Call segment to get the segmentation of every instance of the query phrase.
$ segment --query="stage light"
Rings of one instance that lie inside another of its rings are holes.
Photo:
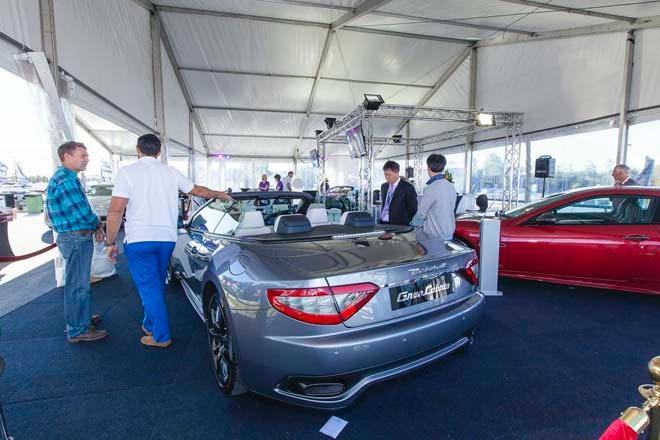
[[[402,142],[402,135],[398,134],[392,136],[393,142],[395,144],[401,144]]]
[[[384,101],[381,95],[371,94],[364,94],[364,98],[363,105],[366,110],[377,110]]]
[[[331,129],[334,125],[336,121],[336,118],[332,118],[328,117],[329,118],[325,118],[324,121],[325,122],[328,129]]]
[[[322,133],[323,133],[324,130],[315,130],[315,135],[318,139],[318,136]]]
[[[490,126],[494,126],[495,124],[495,117],[493,114],[483,113],[478,113],[476,116],[475,121],[477,126],[483,126],[485,127]]]

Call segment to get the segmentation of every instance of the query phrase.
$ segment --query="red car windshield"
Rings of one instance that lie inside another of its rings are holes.
[[[520,216],[524,215],[538,208],[546,206],[558,200],[562,197],[567,195],[567,193],[557,193],[544,198],[518,207],[505,212],[502,214],[502,217],[511,218],[516,218]]]

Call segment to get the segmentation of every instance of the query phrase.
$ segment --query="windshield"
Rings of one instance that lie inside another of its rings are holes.
[[[92,188],[90,192],[92,196],[112,196],[113,186],[97,186]]]
[[[538,208],[546,206],[558,200],[562,197],[566,195],[566,193],[557,193],[559,194],[554,194],[547,197],[518,207],[505,212],[501,216],[509,218],[515,218],[521,216],[530,212]]]

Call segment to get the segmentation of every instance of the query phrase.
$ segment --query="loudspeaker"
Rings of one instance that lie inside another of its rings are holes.
[[[405,177],[409,179],[414,178],[414,168],[409,166],[405,170]]]
[[[548,155],[544,155],[536,159],[535,164],[535,178],[555,178],[555,159]]]

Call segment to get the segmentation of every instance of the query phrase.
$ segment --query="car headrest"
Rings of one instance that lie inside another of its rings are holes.
[[[372,227],[376,224],[373,218],[368,212],[346,212],[341,216],[340,224],[345,225],[356,227]]]
[[[328,217],[327,211],[323,206],[318,208],[312,208],[308,209],[306,215],[309,220],[311,224],[321,224],[329,222]]]
[[[277,218],[274,225],[274,232],[280,234],[289,234],[309,232],[312,228],[310,221],[305,215],[299,214],[290,214],[286,215],[282,215]]]
[[[243,213],[243,216],[239,223],[239,228],[252,228],[261,227],[265,226],[265,225],[262,213],[259,211],[248,211]]]

